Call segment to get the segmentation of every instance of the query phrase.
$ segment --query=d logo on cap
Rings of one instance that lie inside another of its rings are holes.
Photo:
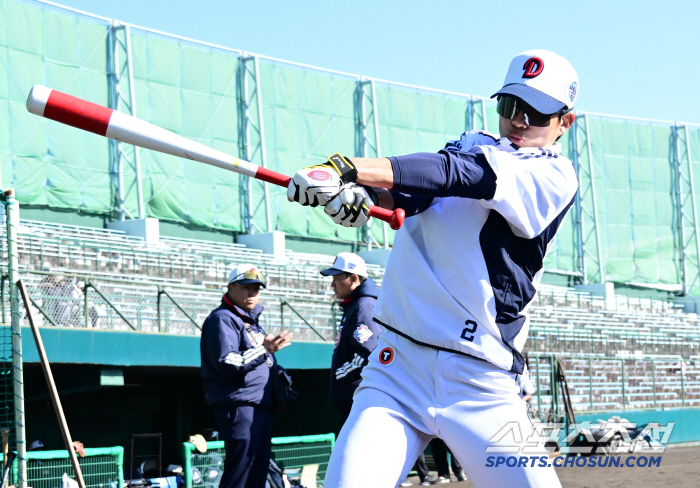
[[[525,63],[523,67],[525,71],[522,78],[533,78],[541,74],[543,70],[544,64],[542,59],[538,57],[530,57]]]

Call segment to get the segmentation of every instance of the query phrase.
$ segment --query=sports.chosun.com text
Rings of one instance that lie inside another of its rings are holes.
[[[588,457],[558,456],[550,459],[548,456],[487,456],[485,467],[547,467],[551,466],[560,467],[626,467],[630,468],[635,467],[660,467],[662,456],[636,456],[632,455],[627,457],[615,456],[592,456]]]

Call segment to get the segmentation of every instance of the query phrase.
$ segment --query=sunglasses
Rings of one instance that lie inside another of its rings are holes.
[[[261,272],[256,269],[252,269],[239,274],[230,282],[238,281],[241,279],[250,280],[254,280],[263,281]]]
[[[518,111],[522,111],[526,124],[535,127],[549,127],[552,117],[559,115],[563,115],[567,111],[562,111],[556,114],[543,114],[537,111],[528,104],[517,98],[504,95],[498,96],[497,109],[497,113],[504,118],[511,120],[517,115]]]

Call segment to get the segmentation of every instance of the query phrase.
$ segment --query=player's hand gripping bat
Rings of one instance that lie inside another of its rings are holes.
[[[214,149],[137,118],[40,85],[35,85],[29,94],[27,101],[27,110],[33,114],[126,143],[164,153],[200,162],[238,173],[287,188],[291,178]],[[369,215],[389,223],[392,229],[396,230],[400,228],[405,216],[403,209],[389,210],[376,206],[371,206]]]

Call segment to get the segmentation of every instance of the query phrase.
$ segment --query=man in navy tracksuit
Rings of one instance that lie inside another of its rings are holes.
[[[201,356],[201,370],[207,403],[214,407],[220,436],[225,442],[226,458],[220,488],[264,488],[270,459],[272,433],[270,368],[276,363],[273,353],[290,344],[292,334],[284,331],[276,336],[266,334],[257,321],[264,308],[258,304],[260,297],[260,288],[265,286],[260,271],[251,264],[240,264],[230,273],[227,293],[223,297],[221,305],[210,314],[203,324],[200,346]]]
[[[366,264],[363,259],[353,253],[339,253],[331,267],[320,272],[325,276],[333,276],[332,287],[337,297],[342,300],[340,304],[343,309],[343,317],[339,328],[331,364],[331,396],[334,404],[341,410],[344,423],[350,413],[354,391],[360,385],[362,368],[367,364],[367,359],[377,344],[377,338],[383,330],[373,319],[373,310],[379,291],[375,282],[368,276]]]

